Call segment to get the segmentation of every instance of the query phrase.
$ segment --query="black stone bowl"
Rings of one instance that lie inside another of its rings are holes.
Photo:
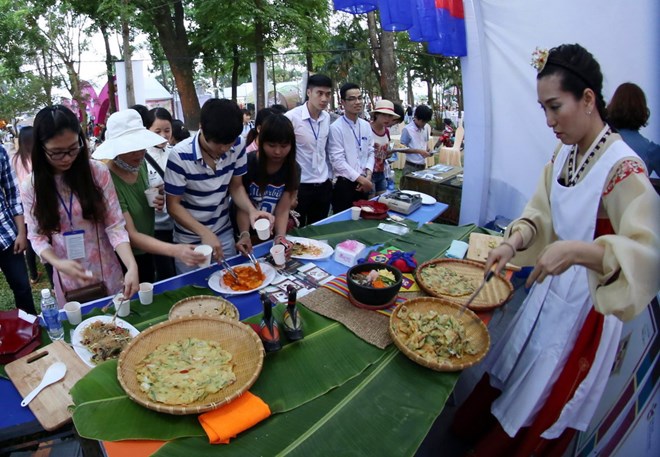
[[[394,299],[400,290],[402,283],[402,274],[400,270],[390,265],[379,263],[365,263],[352,266],[347,273],[347,283],[349,291],[353,298],[362,304],[370,306],[382,306],[388,303]],[[373,270],[386,269],[393,273],[396,280],[396,284],[383,288],[376,288],[359,285],[352,278],[352,274],[366,272]]]

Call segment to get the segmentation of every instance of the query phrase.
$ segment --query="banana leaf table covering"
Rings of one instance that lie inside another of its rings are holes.
[[[174,416],[151,411],[132,402],[121,388],[116,378],[116,361],[109,361],[95,368],[71,390],[74,401],[73,419],[79,434],[88,438],[113,441],[142,439],[167,441],[154,455],[161,456],[248,455],[338,455],[353,454],[412,455],[424,438],[452,390],[458,377],[457,373],[437,373],[414,364],[393,347],[383,351],[360,340],[338,323],[322,317],[301,307],[306,333],[303,341],[285,345],[280,352],[268,354],[260,377],[251,390],[269,404],[273,413],[269,419],[240,435],[228,445],[211,445],[195,416]],[[281,317],[284,307],[280,305],[274,310],[276,317]]]

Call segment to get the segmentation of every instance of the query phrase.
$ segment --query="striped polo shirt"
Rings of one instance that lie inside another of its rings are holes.
[[[233,176],[241,176],[247,172],[247,161],[243,146],[239,137],[233,147],[216,162],[216,171],[204,162],[199,142],[199,132],[194,137],[181,142],[175,146],[169,156],[165,172],[165,192],[169,195],[180,196],[182,206],[198,221],[207,227],[219,237],[232,229],[229,216],[229,205],[230,199],[229,184]],[[201,241],[199,236],[175,222],[174,235],[174,241],[180,243],[197,244]]]

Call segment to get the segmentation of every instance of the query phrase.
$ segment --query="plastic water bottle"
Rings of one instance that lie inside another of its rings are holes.
[[[53,341],[58,340],[62,340],[64,336],[64,332],[62,324],[59,318],[59,309],[56,301],[49,289],[41,289],[41,296],[42,297],[41,304],[42,316],[45,322],[47,331],[49,336]]]
[[[390,169],[387,174],[386,182],[387,184],[387,190],[390,191],[394,191],[395,189],[395,184],[394,180],[395,174],[394,170]]]

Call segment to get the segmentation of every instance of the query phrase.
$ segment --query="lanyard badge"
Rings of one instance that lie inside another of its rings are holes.
[[[74,230],[73,221],[73,192],[70,193],[69,198],[69,206],[67,206],[59,191],[56,191],[58,197],[64,209],[69,221],[70,230],[63,233],[67,258],[70,260],[82,259],[86,257],[84,238],[85,230]]]

